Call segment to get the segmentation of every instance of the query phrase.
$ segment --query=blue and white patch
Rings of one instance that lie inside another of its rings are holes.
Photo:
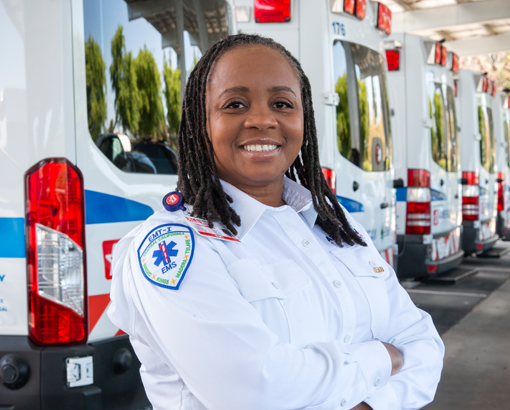
[[[152,229],[146,236],[139,247],[137,253],[141,269],[146,279],[158,286],[169,289],[178,289],[192,260],[194,251],[195,244],[192,230],[187,226],[179,224],[165,224]]]

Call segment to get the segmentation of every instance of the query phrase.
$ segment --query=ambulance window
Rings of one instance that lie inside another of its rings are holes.
[[[503,128],[504,130],[504,140],[506,144],[507,151],[506,156],[507,154],[507,161],[509,168],[510,166],[510,143],[509,139],[510,129],[510,123],[508,120],[509,114],[505,115],[505,116]]]
[[[445,133],[447,129],[447,124],[445,124],[447,113],[445,113],[444,100],[441,83],[429,81],[428,85],[429,89],[428,99],[429,111],[431,122],[431,127],[430,131],[431,137],[431,143],[433,160],[440,166],[445,169],[447,169],[447,150],[448,142]]]
[[[367,171],[384,171],[389,169],[391,164],[391,138],[389,126],[389,110],[387,97],[386,80],[384,73],[384,59],[379,53],[357,44],[351,44],[351,48],[357,81],[360,130],[360,141],[362,156],[361,168]]]
[[[455,107],[455,102],[454,93],[452,87],[446,85],[446,110],[447,138],[448,145],[447,146],[447,170],[451,172],[456,172],[460,170],[460,151],[458,141],[457,123]]]
[[[485,105],[483,104],[478,106],[478,114],[479,132],[481,137],[480,142],[480,158],[482,166],[491,173],[494,172],[495,154],[495,149],[493,125],[492,110]]]
[[[105,155],[119,168],[126,172],[176,174],[176,142],[180,118],[181,98],[187,77],[202,54],[215,41],[229,34],[231,30],[232,11],[227,0],[206,1],[184,0],[175,3],[164,0],[84,0],[85,60],[88,127],[91,138],[98,145],[101,136],[111,133],[122,137],[123,154],[115,156],[111,150],[121,140],[101,141],[111,147],[107,149],[112,155]],[[112,160],[117,157],[126,159],[130,166]],[[106,146],[99,150],[107,151]]]

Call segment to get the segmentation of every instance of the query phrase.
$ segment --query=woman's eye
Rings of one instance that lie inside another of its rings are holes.
[[[245,106],[242,102],[238,101],[234,101],[229,103],[225,106],[226,109],[230,108],[235,109],[237,109],[245,107]]]
[[[279,102],[275,102],[274,105],[277,109],[292,108],[294,107],[289,103],[284,101],[277,101]]]

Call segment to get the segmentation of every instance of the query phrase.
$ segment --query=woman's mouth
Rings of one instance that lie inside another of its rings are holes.
[[[278,148],[278,146],[276,145],[246,145],[241,147],[243,150],[251,152],[269,152],[274,150]]]

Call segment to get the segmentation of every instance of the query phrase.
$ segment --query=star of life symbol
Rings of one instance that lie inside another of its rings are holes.
[[[158,286],[171,289],[178,289],[188,268],[193,256],[194,246],[194,239],[193,234],[190,228],[186,226],[178,224],[165,224],[152,229],[146,236],[138,248],[138,255],[140,267],[146,279]]]

